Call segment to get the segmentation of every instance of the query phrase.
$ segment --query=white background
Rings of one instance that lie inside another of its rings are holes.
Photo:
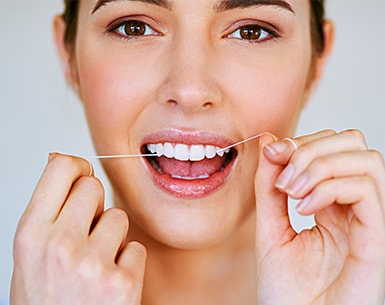
[[[62,10],[62,0],[0,0],[0,146],[0,298],[7,299],[12,266],[12,241],[17,222],[28,201],[47,159],[49,151],[58,151],[84,155],[89,155],[93,152],[80,104],[64,81],[52,41],[51,23],[53,15]],[[305,110],[298,129],[298,134],[307,133],[326,128],[340,130],[350,128],[359,128],[365,132],[370,147],[385,152],[385,0],[328,0],[328,14],[337,24],[337,39],[334,53],[328,65],[325,77],[309,105]],[[296,227],[300,228],[308,224],[308,220],[295,219]],[[98,166],[96,172],[106,181]]]

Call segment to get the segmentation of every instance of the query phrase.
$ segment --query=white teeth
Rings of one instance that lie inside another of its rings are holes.
[[[202,145],[192,145],[190,149],[190,160],[193,161],[200,161],[204,159],[205,157],[205,147]]]
[[[151,154],[155,154],[157,152],[156,148],[156,144],[148,144],[147,147],[149,151]]]
[[[216,147],[212,145],[196,145],[174,144],[167,142],[163,144],[160,143],[156,144],[148,144],[147,148],[150,153],[155,154],[159,157],[164,156],[168,158],[174,158],[181,161],[200,161],[205,158],[212,159],[217,155],[223,157],[225,153],[227,153],[231,150],[222,151],[220,147]]]
[[[181,144],[176,144],[175,147],[174,151],[174,155],[173,157],[178,160],[183,161],[188,161],[190,157],[189,149],[188,149],[187,145]]]
[[[155,149],[156,147],[156,153],[158,157],[161,157],[163,155],[164,151],[163,145],[161,144],[156,144]]]
[[[224,157],[223,156],[225,152],[223,150],[219,150],[219,147],[216,152],[220,157]]]
[[[206,175],[202,175],[198,177],[190,177],[186,176],[172,175],[172,178],[187,180],[193,180],[202,179],[206,179],[210,177],[207,173]]]
[[[165,143],[164,143],[163,147],[163,151],[164,155],[168,158],[173,158],[174,156],[174,148],[172,144],[167,142]]]
[[[205,152],[206,158],[211,159],[215,157],[217,153],[217,149],[216,147],[211,145],[207,145],[205,149]]]

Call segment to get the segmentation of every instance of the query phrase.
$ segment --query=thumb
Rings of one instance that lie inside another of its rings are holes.
[[[264,147],[276,140],[270,135],[263,135],[259,141],[259,161],[254,184],[256,200],[256,239],[257,251],[268,251],[272,247],[286,242],[294,237],[295,233],[291,226],[288,213],[288,200],[287,195],[276,188],[275,184],[279,175],[286,165],[272,163],[264,154]]]

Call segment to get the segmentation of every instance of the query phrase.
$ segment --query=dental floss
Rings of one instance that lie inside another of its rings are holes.
[[[249,141],[260,137],[264,135],[269,135],[273,137],[275,142],[277,140],[276,136],[269,132],[264,132],[259,134],[258,134],[245,139],[230,145],[224,148],[218,149],[217,148],[217,152],[220,152],[225,151],[233,147],[244,143]]]
[[[92,156],[87,156],[83,158],[90,159],[106,159],[123,158],[128,158],[145,157],[155,157],[158,155],[156,154],[124,154],[120,155],[110,155]]]
[[[88,159],[107,159],[122,158],[126,158],[147,157],[155,157],[158,155],[156,154],[123,154],[121,155],[111,155],[91,156],[87,156],[83,158]],[[269,135],[273,137],[276,142],[277,140],[276,136],[269,132],[264,132],[259,134],[258,134],[232,144],[228,146],[223,148],[217,149],[217,153],[219,152],[223,152],[231,148],[249,141],[260,137],[264,135]]]

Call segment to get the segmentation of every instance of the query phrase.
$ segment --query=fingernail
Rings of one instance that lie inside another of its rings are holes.
[[[299,213],[303,213],[309,204],[311,199],[310,197],[311,197],[310,195],[306,197],[296,206],[296,209]]]
[[[282,190],[284,190],[290,182],[294,176],[295,172],[294,166],[291,164],[289,164],[281,174],[278,179],[276,183],[276,187]]]
[[[307,173],[303,173],[287,188],[287,193],[292,196],[295,195],[297,195],[303,187],[304,187],[308,180],[308,175]]]
[[[284,152],[288,149],[288,145],[286,142],[280,141],[282,142],[275,142],[270,144],[266,146],[265,147],[265,148],[268,152],[270,154],[274,156],[275,156]]]

